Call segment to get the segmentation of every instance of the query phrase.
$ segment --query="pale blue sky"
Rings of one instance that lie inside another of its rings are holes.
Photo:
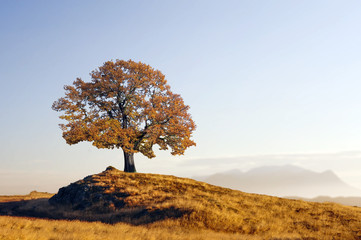
[[[0,3],[0,79],[1,83],[0,106],[1,111],[0,194],[28,192],[34,188],[54,192],[60,187],[89,174],[102,171],[108,164],[123,169],[122,151],[99,150],[87,143],[70,146],[66,145],[58,125],[58,113],[51,110],[52,102],[64,94],[63,86],[72,83],[78,76],[88,81],[90,72],[110,59],[130,59],[147,63],[165,74],[173,91],[182,95],[198,127],[194,135],[197,147],[189,149],[183,157],[173,157],[167,152],[158,153],[157,159],[149,160],[139,154],[135,155],[138,172],[153,172],[189,176],[234,168],[246,170],[251,166],[279,164],[295,164],[319,171],[331,169],[349,183],[361,188],[361,124],[361,1],[178,1],[2,1]],[[12,193],[5,185],[11,183],[15,189]],[[220,165],[213,159],[227,159]]]

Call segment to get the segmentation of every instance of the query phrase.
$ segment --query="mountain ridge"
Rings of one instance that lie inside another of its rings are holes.
[[[307,198],[295,197],[290,196],[285,198],[298,200],[302,200],[312,202],[317,202],[324,203],[331,202],[340,204],[348,206],[352,206],[361,207],[361,197],[336,197],[320,196],[313,198]]]
[[[295,196],[307,198],[313,198],[322,195],[333,197],[361,196],[361,190],[347,184],[340,179],[333,171],[329,170],[320,173],[292,165],[286,165],[282,166],[265,166],[252,169],[246,172],[230,170],[229,171],[217,173],[207,176],[194,177],[194,179],[220,186],[252,193],[264,194],[281,197],[288,196]]]

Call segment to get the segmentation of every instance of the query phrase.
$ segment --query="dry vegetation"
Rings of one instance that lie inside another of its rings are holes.
[[[20,195],[2,196],[0,194],[0,203],[3,202],[20,201],[28,200],[32,200],[42,198],[49,198],[53,196],[54,194],[43,192],[32,191],[30,194],[26,195]]]
[[[239,239],[243,239],[240,234],[218,233],[208,230],[202,230],[188,229],[176,227],[157,227],[137,226],[121,223],[113,224],[111,225],[99,222],[82,222],[78,220],[69,221],[65,220],[49,220],[30,218],[18,217],[0,216],[0,239],[25,239],[29,240],[32,239],[36,240],[49,239],[69,240],[72,239],[76,240],[83,239],[102,239],[142,240],[152,240],[173,239],[177,239],[181,240],[186,239],[208,239],[212,240],[225,239],[234,240]],[[251,239],[261,239],[259,238],[248,238]]]
[[[107,196],[113,196],[113,201],[95,201],[90,193],[92,205],[80,210],[74,210],[75,205],[61,206],[52,206],[44,199],[24,201],[19,206],[0,204],[0,213],[10,215],[9,205],[12,209],[12,215],[31,216],[35,214],[45,217],[90,220],[99,222],[91,222],[75,220],[51,220],[6,216],[0,217],[0,239],[361,239],[361,208],[344,206],[330,203],[316,203],[245,193],[238,191],[227,189],[188,179],[162,175],[133,173],[126,173],[109,167],[108,170],[96,175],[92,175],[75,183],[81,186],[89,186],[96,196],[100,190]],[[100,223],[99,221],[107,222],[107,219],[114,224]]]

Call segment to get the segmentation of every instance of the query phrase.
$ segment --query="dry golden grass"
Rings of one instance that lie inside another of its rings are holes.
[[[30,200],[42,198],[49,198],[53,196],[55,194],[45,192],[41,192],[33,191],[30,194],[26,195],[20,195],[2,196],[0,194],[0,202],[20,201],[26,200]]]
[[[125,204],[121,209],[113,206],[113,211],[107,215],[96,215],[99,207],[76,211],[56,208],[41,202],[27,206],[23,208],[41,209],[44,213],[44,207],[49,212],[49,216],[56,216],[56,212],[61,210],[63,217],[94,220],[99,216],[102,221],[107,216],[122,221],[112,225],[98,222],[87,222],[59,220],[47,220],[20,218],[5,216],[0,218],[0,236],[4,239],[147,239],[361,239],[361,208],[344,206],[330,203],[316,203],[245,193],[215,186],[189,179],[153,174],[127,173],[114,169],[110,169],[99,174],[80,180],[77,184],[102,187],[106,194],[124,193],[127,197],[120,197]],[[175,215],[171,211],[181,213]],[[124,217],[128,213],[130,217]]]
[[[57,240],[68,240],[72,239],[76,240],[85,239],[90,240],[97,239],[112,240],[116,239],[131,240],[152,240],[173,239],[184,240],[206,239],[214,240],[223,239],[228,240],[245,239],[239,234],[219,233],[208,230],[198,230],[175,227],[157,227],[137,226],[121,223],[111,225],[98,222],[83,222],[76,220],[71,221],[63,220],[49,220],[19,217],[0,216],[0,239],[13,240],[23,239],[30,240]],[[256,237],[251,237],[247,239],[261,239]]]

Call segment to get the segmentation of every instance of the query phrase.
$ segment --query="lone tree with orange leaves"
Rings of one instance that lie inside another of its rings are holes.
[[[196,145],[191,139],[192,133],[196,127],[194,122],[188,112],[189,106],[185,105],[181,96],[172,92],[164,76],[160,71],[140,62],[118,60],[106,62],[91,73],[91,82],[85,82],[78,77],[71,86],[65,85],[65,96],[59,99],[53,103],[52,109],[64,113],[59,117],[66,121],[66,124],[60,124],[65,141],[71,145],[84,141],[88,141],[98,148],[106,148],[110,149],[121,148],[124,154],[124,172],[135,172],[134,153],[140,152],[150,158],[155,157],[153,145],[157,144],[161,150],[171,149],[171,155],[182,155],[187,148]]]

